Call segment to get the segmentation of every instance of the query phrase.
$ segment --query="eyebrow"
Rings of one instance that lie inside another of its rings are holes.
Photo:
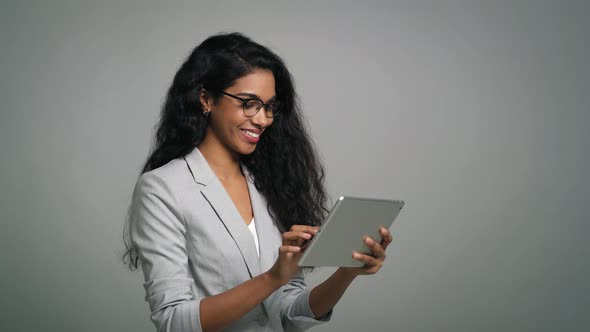
[[[249,93],[237,93],[236,95],[240,96],[244,96],[252,98],[256,98],[261,100],[263,99],[259,96],[255,94]],[[276,95],[275,95],[267,101],[267,103],[276,99]]]

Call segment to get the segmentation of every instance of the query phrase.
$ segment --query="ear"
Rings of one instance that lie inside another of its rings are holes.
[[[214,103],[212,98],[205,89],[201,89],[199,97],[200,98],[200,102],[202,106],[202,108],[211,111],[212,108]]]

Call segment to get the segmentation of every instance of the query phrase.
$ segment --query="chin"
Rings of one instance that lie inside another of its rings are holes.
[[[242,154],[244,155],[248,155],[253,153],[255,151],[255,147],[253,147],[253,148],[245,150]]]
[[[256,148],[256,145],[239,145],[236,150],[239,154],[244,155],[248,155],[254,152]]]

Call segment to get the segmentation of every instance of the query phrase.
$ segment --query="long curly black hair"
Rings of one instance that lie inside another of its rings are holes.
[[[266,129],[252,154],[241,156],[241,160],[253,176],[256,188],[264,195],[268,203],[268,211],[283,233],[295,224],[319,226],[328,212],[326,205],[327,196],[324,184],[325,173],[303,121],[292,78],[283,61],[273,52],[239,32],[215,34],[205,40],[191,52],[174,77],[161,111],[161,117],[155,137],[155,143],[144,165],[141,173],[155,169],[176,158],[183,157],[202,142],[207,126],[207,118],[203,115],[198,93],[204,88],[216,102],[220,97],[222,91],[234,84],[236,80],[258,69],[268,69],[274,74],[277,99],[280,104],[279,114],[275,117],[272,125]],[[130,241],[129,215],[125,221],[124,240],[126,250],[123,259],[132,270],[139,266],[137,250]]]

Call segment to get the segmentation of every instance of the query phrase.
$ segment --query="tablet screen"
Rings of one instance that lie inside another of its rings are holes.
[[[352,258],[352,252],[371,253],[370,249],[363,243],[363,238],[366,234],[379,242],[382,240],[378,230],[382,226],[389,229],[405,203],[399,200],[365,198],[342,196],[338,200],[318,232],[305,246],[304,252],[299,262],[299,266],[352,267],[361,267],[363,263]]]

